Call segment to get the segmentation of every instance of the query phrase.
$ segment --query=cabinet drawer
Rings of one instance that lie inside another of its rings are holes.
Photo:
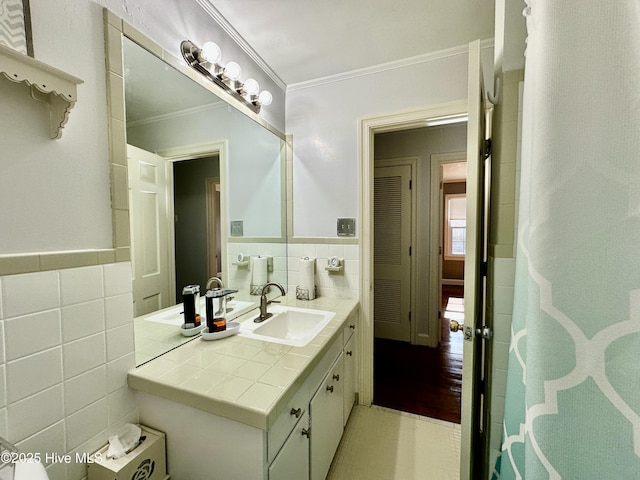
[[[309,424],[308,413],[305,412],[301,417],[298,423],[280,451],[269,467],[269,480],[303,480],[309,478]]]
[[[355,332],[356,332],[358,324],[358,310],[355,310],[349,317],[345,323],[343,329],[343,340],[345,346]]]
[[[275,458],[290,433],[301,418],[307,415],[309,399],[309,390],[306,385],[301,387],[287,404],[286,408],[278,415],[277,419],[273,425],[268,431],[268,443],[267,447],[269,464]]]

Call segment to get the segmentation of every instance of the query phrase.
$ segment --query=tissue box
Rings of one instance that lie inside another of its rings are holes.
[[[139,425],[142,431],[141,436],[147,437],[137,447],[123,457],[116,459],[107,459],[106,455],[108,444],[104,446],[89,457],[88,466],[88,480],[128,480],[132,479],[157,480],[167,480],[171,477],[166,473],[165,434],[145,426]]]

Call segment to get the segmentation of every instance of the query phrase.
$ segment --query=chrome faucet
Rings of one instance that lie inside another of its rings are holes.
[[[224,288],[224,284],[222,280],[218,277],[210,277],[206,284],[205,290],[209,290],[214,283],[218,283],[219,288]]]
[[[218,308],[215,314],[217,315],[222,312],[224,306],[226,310],[230,310],[227,307],[227,302],[234,298],[225,295],[218,299]],[[224,284],[222,280],[218,277],[210,277],[207,282],[205,289],[207,290],[211,289],[211,288],[214,283],[217,284],[220,289],[224,289]]]
[[[271,303],[281,303],[278,301],[272,300],[268,301],[266,296],[270,286],[276,286],[280,291],[282,296],[287,295],[282,285],[276,282],[269,282],[263,286],[261,293],[260,302],[260,315],[254,319],[254,323],[260,323],[269,318],[274,314],[267,312],[267,306]]]

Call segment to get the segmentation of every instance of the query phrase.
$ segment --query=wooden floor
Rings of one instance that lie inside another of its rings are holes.
[[[460,424],[462,372],[462,334],[450,334],[448,318],[444,318],[441,325],[442,331],[442,340],[438,348],[410,345],[409,343],[375,338],[374,347],[374,404],[394,409]],[[443,313],[450,297],[462,297],[462,287],[453,287],[443,286]]]

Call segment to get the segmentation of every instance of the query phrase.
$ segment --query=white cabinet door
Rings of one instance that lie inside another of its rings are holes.
[[[343,416],[343,425],[346,425],[353,406],[355,402],[356,386],[356,365],[357,353],[356,348],[357,344],[356,339],[356,335],[352,335],[344,348],[344,398],[343,407],[344,411]]]
[[[339,443],[343,432],[344,368],[343,354],[341,352],[338,358],[313,397],[310,403],[310,421],[311,427],[310,460],[311,480],[324,480],[329,470],[330,465]]]
[[[301,480],[309,478],[309,417],[307,412],[305,411],[289,437],[276,457],[269,468],[269,480]]]

